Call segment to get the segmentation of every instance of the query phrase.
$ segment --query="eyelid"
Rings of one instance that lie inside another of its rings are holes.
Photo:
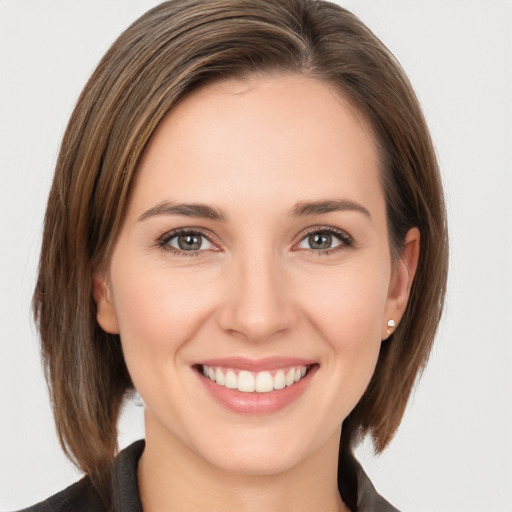
[[[156,239],[155,246],[178,255],[189,256],[200,256],[204,253],[213,251],[217,252],[221,250],[217,237],[207,230],[201,228],[185,227],[173,229],[164,233]],[[308,250],[308,249],[300,249],[296,247],[307,237],[316,233],[327,233],[336,237],[341,243],[333,248],[325,249],[310,249],[308,251],[317,254],[324,254],[346,249],[354,246],[354,238],[349,234],[345,230],[331,226],[320,225],[318,226],[312,226],[301,233],[299,238],[292,246],[292,250]],[[182,234],[190,234],[200,236],[206,238],[215,248],[202,249],[191,251],[185,251],[168,245],[168,241]]]
[[[213,234],[201,228],[188,227],[186,228],[177,228],[167,231],[157,238],[155,245],[158,248],[163,249],[177,255],[188,256],[199,256],[206,252],[215,251],[220,251],[220,245]],[[204,237],[207,241],[215,247],[213,248],[185,251],[168,245],[169,241],[183,234],[189,234]]]
[[[308,250],[308,249],[298,249],[297,247],[304,239],[313,234],[318,233],[327,233],[336,237],[340,240],[340,244],[332,248],[320,250],[311,249],[308,251],[318,254],[328,253],[346,249],[354,246],[354,238],[348,233],[345,230],[331,226],[323,226],[312,226],[301,233],[298,241],[293,244],[292,249],[297,250]]]

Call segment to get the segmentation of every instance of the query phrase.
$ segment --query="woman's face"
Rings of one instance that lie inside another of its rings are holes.
[[[146,403],[146,442],[179,446],[185,453],[226,470],[248,474],[267,474],[287,469],[338,443],[341,423],[358,401],[370,381],[389,319],[399,320],[405,306],[418,239],[416,230],[410,231],[404,259],[392,263],[387,234],[385,200],[379,179],[379,159],[370,129],[363,118],[332,86],[307,77],[290,75],[208,85],[180,102],[164,119],[152,137],[138,169],[126,216],[105,275],[95,275],[95,289],[99,322],[106,331],[120,333],[125,358],[132,380]]]

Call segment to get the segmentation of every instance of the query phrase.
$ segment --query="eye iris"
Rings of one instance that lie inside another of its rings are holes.
[[[328,234],[324,233],[316,233],[309,236],[309,244],[312,249],[329,249],[332,244],[332,236]]]
[[[199,250],[202,245],[202,240],[200,236],[192,234],[183,234],[178,237],[178,245],[180,249],[187,251]]]

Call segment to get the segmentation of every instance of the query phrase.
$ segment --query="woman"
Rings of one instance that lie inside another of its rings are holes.
[[[399,424],[414,380],[428,357],[442,307],[447,269],[447,244],[442,190],[431,141],[414,93],[394,59],[369,30],[347,11],[324,1],[260,1],[220,2],[173,1],[158,6],[132,25],[111,47],[84,89],[64,137],[48,205],[39,274],[34,301],[57,426],[64,449],[88,477],[34,509],[135,510],[248,509],[395,510],[377,494],[351,453],[363,435],[371,435],[379,452],[385,448]],[[145,402],[146,442],[132,445],[111,464],[116,450],[116,422],[124,396],[135,388]]]

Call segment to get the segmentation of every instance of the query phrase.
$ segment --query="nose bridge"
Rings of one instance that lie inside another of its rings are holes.
[[[221,318],[223,328],[253,341],[262,340],[283,332],[290,327],[293,321],[292,306],[288,299],[286,276],[280,259],[270,247],[260,247],[245,250],[233,259],[227,284],[228,291],[226,300],[222,307]]]

